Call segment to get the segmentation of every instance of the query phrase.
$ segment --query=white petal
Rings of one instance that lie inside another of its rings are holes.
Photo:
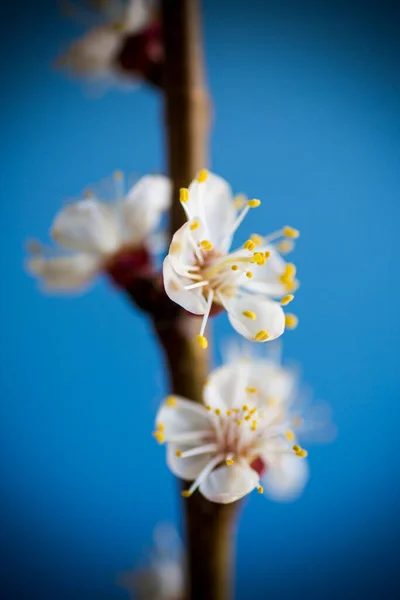
[[[193,432],[210,430],[212,435],[214,430],[208,411],[203,405],[187,400],[179,396],[174,395],[174,405],[170,406],[167,399],[163,404],[159,410],[156,417],[156,425],[162,424],[166,442],[170,438],[178,435]]]
[[[309,478],[309,469],[308,462],[304,459],[294,456],[289,455],[281,457],[279,463],[272,466],[268,466],[266,473],[262,476],[262,482],[265,494],[272,499],[278,501],[290,501],[296,499],[302,492]]]
[[[65,54],[59,58],[58,62],[59,66],[68,69],[74,74],[81,76],[102,77],[107,76],[113,69],[113,61],[122,43],[122,37],[120,33],[110,27],[102,26],[91,30],[86,34],[72,44],[70,46]]]
[[[70,257],[59,257],[47,259],[38,256],[31,259],[27,262],[27,268],[30,273],[41,278],[45,289],[51,291],[72,291],[84,287],[94,276],[100,267],[98,259],[93,256],[82,254],[78,254]]]
[[[91,253],[108,254],[116,251],[120,243],[119,230],[115,212],[111,207],[92,199],[88,199],[68,206],[61,211],[55,218],[51,232],[54,239],[65,248],[73,250]]]
[[[210,405],[214,408],[227,409],[240,408],[245,401],[245,388],[249,386],[248,382],[248,363],[243,361],[232,364],[228,364],[214,370],[210,375],[204,389],[204,401],[206,405]]]
[[[210,240],[216,248],[224,252],[229,248],[232,236],[230,235],[236,218],[236,209],[234,208],[232,192],[230,187],[226,180],[212,173],[209,173],[206,181],[201,183],[195,180],[189,185],[189,199],[185,206],[188,212],[190,218],[199,217],[204,223]]]
[[[170,245],[169,252],[170,261],[174,269],[178,274],[185,275],[189,266],[195,266],[199,263],[194,249],[202,239],[205,239],[207,234],[204,225],[200,219],[191,219],[175,232]],[[196,230],[191,230],[191,227],[195,221],[198,226]]]
[[[163,266],[163,282],[166,293],[171,300],[190,312],[197,315],[202,315],[205,313],[207,306],[207,302],[204,296],[201,288],[197,288],[190,290],[186,290],[185,286],[192,284],[193,281],[177,273],[172,266],[170,256],[167,256],[164,261]]]
[[[247,465],[234,465],[230,467],[223,466],[216,469],[206,478],[200,486],[200,492],[210,501],[224,504],[233,502],[241,498],[252,491],[259,484],[259,477],[257,473]]]
[[[125,233],[128,241],[139,243],[148,236],[150,232],[154,231],[159,224],[162,213],[169,208],[171,199],[171,183],[169,179],[162,175],[149,175],[140,179],[130,190],[125,199],[122,207],[122,211]]]
[[[195,480],[201,472],[210,461],[212,457],[211,453],[202,454],[195,456],[184,458],[176,456],[176,451],[180,450],[182,453],[195,447],[192,443],[192,445],[175,443],[169,443],[167,450],[167,463],[171,471],[178,477],[187,481]]]
[[[227,303],[228,316],[231,323],[235,330],[249,340],[255,341],[256,334],[261,331],[266,331],[269,335],[266,341],[271,341],[282,335],[285,328],[285,317],[284,312],[280,304],[263,296],[255,296],[247,294],[240,297],[234,298]],[[253,320],[243,315],[243,311],[249,311],[255,313],[256,318]]]

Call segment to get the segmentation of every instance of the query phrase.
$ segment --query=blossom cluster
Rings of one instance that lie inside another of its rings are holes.
[[[158,442],[167,446],[167,462],[172,472],[183,480],[192,482],[182,495],[189,498],[197,489],[211,502],[228,503],[236,501],[255,489],[276,500],[291,500],[300,494],[308,479],[307,451],[301,446],[301,433],[307,428],[299,400],[296,379],[293,372],[270,358],[255,357],[239,358],[213,371],[203,389],[203,405],[177,395],[168,396],[157,414],[154,436]],[[225,311],[234,330],[249,341],[257,343],[269,342],[281,336],[286,328],[295,328],[298,317],[283,310],[293,299],[299,284],[295,265],[283,258],[292,249],[299,232],[289,225],[269,234],[255,232],[238,249],[231,251],[232,238],[249,211],[257,209],[261,203],[259,199],[234,196],[228,182],[215,174],[202,169],[189,187],[180,189],[179,198],[188,221],[173,235],[162,269],[165,302],[177,304],[190,315],[203,317],[196,338],[202,349],[207,348],[206,325],[210,317]],[[164,175],[148,175],[126,190],[122,173],[116,172],[113,177],[115,201],[111,204],[90,191],[78,202],[65,207],[56,217],[50,232],[61,251],[46,249],[37,242],[31,245],[31,256],[27,264],[29,271],[39,279],[47,291],[81,291],[99,274],[104,273],[122,290],[139,278],[159,277],[152,256],[156,247],[154,236],[160,237],[161,216],[171,205],[171,182]]]

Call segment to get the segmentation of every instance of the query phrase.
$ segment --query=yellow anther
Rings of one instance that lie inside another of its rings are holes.
[[[180,202],[185,203],[189,200],[189,190],[186,188],[180,188]]]
[[[178,449],[177,449],[175,453],[176,457],[181,457],[182,455],[182,451]]]
[[[206,337],[201,335],[197,335],[196,338],[196,339],[198,343],[202,349],[206,349],[208,346],[208,342]]]
[[[292,263],[287,263],[285,270],[287,276],[292,278],[293,277],[296,275],[296,266]]]
[[[114,179],[118,180],[122,180],[123,178],[123,172],[120,170],[116,170],[114,173]]]
[[[257,429],[257,422],[258,424],[257,420],[253,420],[251,427],[251,430],[254,431]]]
[[[209,411],[213,410],[212,409],[211,405],[206,405],[206,409]]]
[[[234,460],[232,459],[227,459],[226,461],[226,465],[228,466],[232,466],[234,464]]]
[[[248,201],[247,200],[247,205],[251,208],[253,208],[258,207],[261,203],[261,201],[257,199],[253,199]]]
[[[265,259],[267,259],[271,256],[271,252],[269,251],[265,251],[264,253]]]
[[[175,407],[177,403],[177,401],[175,397],[173,396],[168,396],[166,400],[166,402],[167,406],[171,407]]]
[[[237,414],[238,413],[240,412],[240,409],[236,408],[235,409],[234,407],[233,412]]]
[[[156,430],[158,431],[154,431],[152,435],[156,439],[158,443],[162,444],[165,440],[165,437],[163,432]]]
[[[285,435],[288,441],[294,441],[295,437],[293,431],[289,430],[285,432]]]
[[[208,177],[208,171],[205,169],[201,169],[197,176],[197,181],[200,183],[202,183],[206,181]]]
[[[216,411],[214,411],[217,416],[220,416],[221,415],[221,411],[218,407],[217,409],[214,410]]]
[[[249,413],[245,418],[246,421],[249,421],[252,417],[251,413],[250,415]]]
[[[237,425],[240,426],[241,425],[243,421],[240,419],[236,421]]]
[[[283,232],[284,236],[295,239],[299,237],[300,233],[299,230],[296,229],[289,226],[285,226],[287,227],[284,227]]]
[[[300,449],[302,450],[298,452],[297,455],[298,456],[301,458],[306,458],[308,456],[308,452],[304,449]]]
[[[180,252],[182,248],[182,245],[178,242],[175,241],[171,243],[170,248],[170,253],[172,254],[176,254]]]
[[[190,230],[194,231],[195,230],[199,228],[200,226],[200,225],[199,221],[194,221],[190,226]]]
[[[212,250],[213,246],[211,242],[208,240],[202,240],[200,243],[200,245],[202,249],[207,251]]]
[[[288,304],[294,299],[294,295],[290,294],[286,295],[281,299],[281,305],[284,306]]]
[[[277,398],[270,396],[272,397],[267,398],[266,403],[267,406],[270,407],[276,406],[278,402]]]
[[[257,341],[262,342],[267,340],[269,338],[269,334],[268,332],[264,330],[261,330],[257,332],[254,338],[256,342]]]
[[[257,388],[253,387],[247,387],[246,390],[247,393],[253,394],[257,392]]]
[[[246,201],[246,197],[244,195],[240,194],[238,194],[233,200],[233,204],[234,206],[237,210],[243,208],[244,205]]]
[[[239,266],[235,264],[231,266],[232,271],[237,271],[239,267],[237,267]]]
[[[189,498],[191,496],[191,492],[188,490],[183,490],[181,493],[182,497],[187,498]]]
[[[158,423],[157,426],[158,431],[160,431],[161,432],[165,430],[165,425],[162,423]]]
[[[257,408],[253,408],[250,412],[249,414],[251,415],[255,414],[256,411],[257,413]]]
[[[298,318],[296,315],[289,313],[285,315],[285,324],[286,328],[290,329],[294,329],[297,327],[298,323]]]
[[[296,444],[292,446],[292,449],[296,454],[302,450],[302,448],[298,445]]]
[[[245,403],[242,407],[243,412],[244,411],[248,411],[250,409],[248,405],[246,404]]]
[[[246,310],[242,312],[242,315],[252,320],[255,320],[256,318],[256,314],[252,311]]]
[[[231,415],[233,411],[230,409],[229,408],[226,412],[226,415],[229,416]]]
[[[248,250],[252,251],[256,246],[255,242],[250,239],[249,239],[244,243],[243,247]]]
[[[260,235],[256,234],[252,234],[250,237],[251,240],[257,245],[261,245],[263,243],[263,239]]]
[[[264,489],[261,485],[257,487],[257,491],[260,495],[261,494],[264,492]]]
[[[283,240],[276,245],[276,248],[278,252],[284,255],[289,253],[292,251],[294,247],[294,243],[290,240]]]
[[[253,273],[251,271],[247,271],[246,273],[246,277],[250,279],[253,277]]]
[[[253,256],[250,260],[251,263],[255,263],[260,266],[264,265],[266,261],[266,258],[264,253],[260,252],[255,252]]]

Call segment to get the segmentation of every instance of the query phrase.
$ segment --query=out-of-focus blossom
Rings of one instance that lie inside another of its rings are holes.
[[[88,192],[85,198],[62,209],[55,218],[51,230],[52,237],[63,252],[58,256],[56,250],[43,248],[38,242],[30,243],[31,256],[27,263],[28,271],[39,278],[45,290],[62,292],[80,290],[84,288],[100,273],[105,273],[120,287],[126,286],[134,278],[145,275],[151,268],[151,254],[153,247],[153,237],[160,223],[162,213],[168,209],[170,203],[171,187],[169,179],[162,175],[151,175],[141,178],[125,195],[123,173],[117,172],[114,177],[116,199],[112,205],[100,200],[92,192]]]
[[[154,546],[149,557],[148,564],[141,568],[136,568],[121,574],[119,578],[119,584],[130,593],[132,600],[184,600],[184,566],[182,545],[178,535],[174,528],[166,523],[160,523],[156,528],[154,534]]]
[[[302,448],[296,436],[296,427],[302,424],[293,411],[296,403],[287,401],[292,394],[293,382],[291,374],[269,361],[240,360],[224,366],[212,372],[204,388],[202,405],[178,396],[171,396],[166,399],[157,415],[154,436],[158,442],[167,444],[167,462],[172,472],[181,479],[195,482],[182,494],[189,498],[197,488],[210,501],[221,503],[234,502],[255,489],[276,500],[287,501],[296,498],[302,491],[308,479],[307,451]]]
[[[198,338],[200,345],[207,348],[207,341],[204,334],[209,315],[226,308],[230,322],[235,330],[247,339],[258,342],[270,341],[280,336],[286,327],[293,328],[298,322],[294,315],[285,315],[282,307],[294,299],[293,293],[298,287],[295,265],[285,262],[279,252],[279,245],[298,237],[299,232],[290,226],[264,237],[254,233],[239,250],[229,253],[233,235],[250,209],[258,207],[261,200],[234,199],[229,184],[221,177],[203,170],[187,189],[180,189],[180,199],[188,220],[174,235],[163,268],[164,283],[167,295],[175,302],[191,313],[204,316]]]
[[[119,83],[130,84],[145,79],[157,85],[161,82],[162,66],[164,55],[160,25],[154,9],[156,4],[150,0],[105,0],[91,3],[93,8],[97,10],[97,19],[93,16],[93,26],[80,38],[71,44],[67,50],[57,61],[57,66],[65,69],[72,75],[107,84]],[[70,12],[79,16],[79,9],[71,7]]]

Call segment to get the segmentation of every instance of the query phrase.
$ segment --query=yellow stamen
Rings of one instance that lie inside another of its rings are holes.
[[[234,460],[232,459],[227,459],[226,462],[227,466],[232,466],[234,464]]]
[[[285,315],[285,324],[286,328],[290,329],[294,329],[297,327],[298,323],[298,318],[296,315],[289,313]]]
[[[208,251],[212,250],[213,246],[211,242],[208,240],[202,240],[200,243],[201,248],[204,250]]]
[[[167,406],[171,407],[175,407],[177,403],[177,401],[175,397],[173,396],[168,396],[166,400],[166,402]]]
[[[246,273],[246,277],[250,279],[253,277],[253,273],[251,271],[247,271]]]
[[[238,413],[240,412],[240,409],[236,408],[235,409],[234,407],[233,412],[237,414]]]
[[[297,452],[301,451],[301,447],[298,445],[296,444],[292,446],[292,450],[296,453],[299,453]]]
[[[254,431],[256,430],[257,426],[257,420],[254,420],[252,423],[251,430]]]
[[[163,432],[165,429],[165,425],[162,423],[158,423],[157,426],[158,431]]]
[[[284,255],[289,253],[293,250],[294,246],[294,243],[290,240],[283,240],[276,245],[276,250],[277,248],[278,252]]]
[[[252,320],[255,320],[256,318],[256,314],[254,312],[247,310],[246,310],[242,312],[243,316],[244,316]]]
[[[265,341],[269,338],[269,334],[268,332],[264,330],[261,330],[257,332],[254,338],[255,340],[260,342]]]
[[[252,415],[256,412],[257,412],[257,408],[253,408],[250,412],[249,414]]]
[[[250,239],[248,239],[244,244],[243,246],[245,250],[246,249],[252,251],[256,246],[255,242]]]
[[[264,492],[264,489],[261,485],[257,487],[257,491],[260,495],[261,494]]]
[[[257,388],[253,387],[247,387],[246,390],[247,393],[253,394],[257,392]]]
[[[265,258],[267,259],[271,256],[271,252],[269,251],[265,251],[264,254]]]
[[[290,430],[289,430],[285,432],[285,435],[288,441],[294,441],[295,437],[294,433]]]
[[[252,234],[250,237],[251,240],[257,245],[261,245],[263,243],[263,239],[260,235],[256,234]]]
[[[284,306],[288,304],[294,299],[294,295],[290,294],[286,295],[281,299],[281,305]]]
[[[247,200],[247,205],[251,208],[255,208],[259,206],[261,203],[261,201],[257,199],[253,199],[248,201]]]
[[[236,421],[236,422],[239,427],[242,423],[242,420],[240,419]]]
[[[233,204],[234,206],[237,210],[243,208],[244,205],[246,201],[246,197],[244,195],[240,194],[233,199]]]
[[[182,497],[187,498],[189,498],[191,496],[191,492],[188,490],[183,490],[181,493]]]
[[[297,457],[298,456],[301,458],[306,458],[308,456],[308,452],[304,449],[301,449],[301,451],[297,453]]]
[[[221,412],[222,411],[218,408],[216,409],[214,410],[216,411],[214,411],[217,416],[220,416]]]
[[[197,176],[197,181],[200,183],[202,183],[206,181],[208,177],[208,171],[205,169],[201,169]]]
[[[195,230],[199,228],[200,226],[200,225],[199,221],[194,221],[190,226],[190,230],[194,231]]]
[[[264,265],[266,261],[267,258],[264,253],[260,252],[255,252],[253,256],[250,260],[251,263],[255,263],[260,266]]]
[[[299,230],[296,229],[289,226],[285,226],[287,227],[284,227],[283,232],[284,236],[295,239],[299,237],[300,233]]]
[[[189,190],[186,188],[180,188],[180,202],[185,203],[189,200]]]
[[[181,457],[182,455],[182,451],[178,449],[177,449],[175,453],[176,457]]]
[[[160,431],[154,431],[152,435],[156,439],[159,444],[161,444],[164,442],[165,438],[164,433]]]
[[[208,342],[206,337],[201,335],[197,335],[196,338],[196,339],[198,343],[202,349],[206,349],[208,346]]]
[[[239,266],[235,264],[231,266],[232,271],[237,271],[239,267],[237,267]]]
[[[245,403],[242,407],[243,412],[244,411],[248,411],[249,410],[249,406],[246,404]]]
[[[246,421],[249,421],[252,417],[251,413],[250,415],[249,413],[245,418]]]
[[[233,411],[229,409],[226,411],[226,415],[229,416],[231,415]]]
[[[209,411],[213,410],[211,409],[213,408],[209,405],[206,405],[206,409]]]

